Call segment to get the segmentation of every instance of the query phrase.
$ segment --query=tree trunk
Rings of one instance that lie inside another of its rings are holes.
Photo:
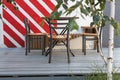
[[[112,76],[113,66],[113,59],[114,45],[114,29],[112,25],[110,25],[109,36],[109,43],[108,52],[108,56],[107,61],[108,59],[107,70],[108,68],[107,72],[108,70],[107,75],[107,80],[112,80]],[[110,2],[110,6],[111,4],[110,9],[111,7],[110,13],[110,17],[114,18],[115,16],[115,0],[111,1]]]

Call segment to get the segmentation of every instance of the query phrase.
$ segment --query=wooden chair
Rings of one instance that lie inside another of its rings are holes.
[[[95,27],[85,26],[80,27],[83,29],[82,40],[82,44],[83,42],[82,47],[82,53],[83,51],[85,56],[86,54],[86,42],[89,41],[94,41],[94,49],[98,48],[97,49],[97,52],[99,52],[99,46],[101,48],[101,38],[102,27],[97,27],[93,26]],[[99,45],[99,44],[100,44],[100,45]]]
[[[49,25],[50,33],[48,36],[50,43],[49,44],[49,48],[46,53],[46,55],[49,55],[49,59],[48,63],[51,63],[52,51],[52,50],[56,44],[61,43],[61,42],[65,45],[67,49],[67,53],[68,63],[70,63],[70,54],[69,53],[73,54],[71,55],[73,56],[75,55],[71,52],[70,47],[70,41],[69,43],[70,38],[71,38],[69,34],[69,30],[67,26],[68,21],[67,23],[66,20],[69,21],[69,19],[63,18],[56,19],[52,20],[51,18],[47,18],[47,20],[45,21],[47,21]]]
[[[25,44],[26,50],[25,54],[26,56],[29,51],[30,53],[30,50],[37,50],[42,49],[42,56],[44,54],[45,50],[45,38],[46,34],[44,33],[31,33],[30,30],[30,24],[28,19],[26,18],[25,17],[24,21],[26,32],[25,40]]]

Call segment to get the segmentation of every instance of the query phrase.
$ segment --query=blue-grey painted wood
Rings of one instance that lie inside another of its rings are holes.
[[[100,54],[95,51],[97,50],[87,50],[88,55],[84,55],[81,50],[72,50],[75,55],[75,57],[71,56],[71,62],[69,65],[67,62],[67,55],[64,54],[67,54],[65,49],[54,49],[53,52],[52,63],[49,64],[48,61],[48,57],[44,56],[40,50],[34,50],[26,56],[24,55],[25,49],[23,48],[0,48],[0,76],[24,76],[47,75],[64,75],[68,74],[70,75],[77,74],[81,75],[95,72],[96,73],[98,68],[100,70],[106,71],[106,68],[104,67],[104,63],[101,57],[100,58]],[[118,67],[120,62],[120,49],[118,48],[115,49],[114,58],[114,67]],[[106,48],[104,48],[103,51],[105,56],[107,56],[108,52],[107,53],[108,49]],[[119,71],[116,73],[120,73],[120,69]]]
[[[85,80],[85,78],[86,77],[82,76],[77,77],[79,76],[75,77],[77,76],[68,77],[64,77],[60,76],[62,77],[14,77],[4,78],[0,78],[0,80]]]

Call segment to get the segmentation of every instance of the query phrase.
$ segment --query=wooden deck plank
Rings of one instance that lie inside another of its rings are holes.
[[[29,75],[53,75],[70,74],[85,74],[95,72],[98,68],[99,66],[99,69],[106,70],[104,66],[104,63],[101,58],[99,53],[98,53],[94,50],[87,50],[87,55],[83,55],[82,51],[80,50],[72,50],[75,55],[75,57],[71,56],[71,62],[69,65],[67,62],[66,50],[63,49],[59,50],[58,49],[53,51],[52,61],[53,62],[49,64],[48,61],[48,57],[40,54],[42,54],[40,50],[34,50],[26,56],[25,55],[25,49],[23,48],[0,48],[0,76],[10,76]],[[115,49],[114,57],[114,67],[118,67],[119,66],[120,58],[120,54],[118,54],[120,51],[120,49]],[[107,57],[107,49],[103,49],[105,57],[106,55]],[[117,72],[120,73],[120,71]]]

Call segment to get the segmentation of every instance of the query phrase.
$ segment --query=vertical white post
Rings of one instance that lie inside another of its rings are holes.
[[[112,25],[110,25],[109,36],[109,41],[108,54],[108,59],[107,57],[108,61],[107,68],[108,69],[107,72],[108,70],[107,75],[107,80],[112,80],[112,76],[113,66],[113,59],[114,45],[114,29]],[[115,16],[115,0],[111,1],[110,2],[110,17],[114,18]]]

